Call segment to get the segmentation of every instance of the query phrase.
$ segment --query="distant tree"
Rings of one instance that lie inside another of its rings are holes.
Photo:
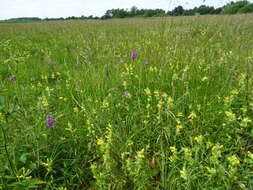
[[[41,19],[37,17],[21,17],[17,18],[12,18],[8,20],[11,20],[24,21],[40,21]]]
[[[216,8],[213,12],[213,14],[220,14],[222,12],[223,8],[221,6],[220,8]]]
[[[251,4],[246,0],[242,0],[244,1],[233,2],[233,1],[225,6],[224,7],[222,11],[223,14],[234,14],[239,13],[237,12],[245,6]]]
[[[196,12],[202,15],[209,14],[213,14],[215,9],[213,8],[215,7],[210,7],[205,5],[201,5],[201,6],[197,8]]]
[[[129,12],[130,17],[134,17],[137,16],[139,12],[137,7],[136,6],[132,6],[130,10],[130,14]]]
[[[184,14],[184,10],[182,6],[180,6],[176,7],[172,12],[172,15],[175,16],[179,16]]]
[[[249,4],[247,4],[247,5],[243,7],[238,10],[238,13],[248,13],[253,12],[253,3]]]
[[[196,15],[217,14],[231,14],[242,13],[253,12],[253,2],[252,4],[250,3],[246,0],[240,0],[242,1],[233,2],[233,1],[222,7],[216,8],[212,6],[201,5],[192,9],[189,9],[185,10],[182,6],[178,6],[176,7],[171,11],[169,11],[165,12],[164,10],[160,9],[139,9],[135,6],[133,6],[129,9],[115,9],[107,10],[105,14],[100,18],[103,19],[116,18],[137,17],[162,17],[167,15],[174,16],[179,16],[183,15],[187,16]]]

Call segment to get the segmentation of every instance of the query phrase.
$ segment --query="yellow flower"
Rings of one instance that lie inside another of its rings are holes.
[[[188,116],[189,117],[187,118],[192,120],[197,117],[195,113],[194,112],[190,112],[192,113]]]
[[[103,146],[104,142],[102,139],[98,139],[97,142],[97,144],[101,146],[102,144]]]
[[[179,134],[181,129],[183,128],[182,125],[177,125],[176,128],[176,133]]]
[[[239,94],[238,90],[234,89],[235,90],[231,90],[230,93],[230,94],[234,95],[238,95]]]
[[[74,113],[78,113],[79,111],[78,107],[74,107],[73,109]]]
[[[236,119],[235,115],[231,112],[227,111],[225,111],[225,115],[231,120],[235,120]]]
[[[240,111],[246,112],[247,110],[248,109],[243,107],[239,109],[242,110]]]
[[[234,165],[239,165],[240,164],[240,160],[236,157],[238,156],[232,155],[234,156],[231,156],[227,158],[231,165],[236,166]]]
[[[253,161],[253,152],[252,154],[249,150],[247,153],[247,154]]]
[[[183,113],[182,112],[178,112],[177,116],[179,117],[183,117]]]
[[[161,108],[164,103],[163,101],[159,101],[157,105],[157,106],[160,110]]]
[[[199,143],[201,143],[203,140],[203,136],[201,135],[196,137],[195,136],[194,140]]]
[[[169,148],[172,153],[176,152],[177,151],[176,147],[172,146],[169,147]]]
[[[207,80],[208,80],[208,76],[207,78],[206,76],[202,78],[201,81],[203,82]]]
[[[206,167],[207,171],[211,174],[215,174],[216,173],[216,169],[212,168]]]
[[[137,158],[141,159],[145,157],[144,153],[145,149],[144,148],[138,152],[137,153]]]
[[[150,95],[151,93],[150,89],[149,88],[145,88],[147,89],[144,89],[144,92],[147,94],[145,95]]]
[[[105,109],[109,107],[109,103],[108,102],[104,100],[102,103],[101,107]]]
[[[173,105],[174,101],[172,97],[168,97],[167,99],[167,103],[168,107],[171,107],[169,108],[173,107]]]
[[[186,180],[187,180],[187,175],[185,167],[181,170],[180,171],[180,177]]]

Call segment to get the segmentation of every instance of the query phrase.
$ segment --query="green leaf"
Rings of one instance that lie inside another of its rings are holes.
[[[12,185],[9,186],[13,187],[14,190],[28,190],[36,188],[38,188],[38,185],[44,184],[46,183],[38,179],[27,179],[25,180],[24,180],[10,184]]]
[[[160,171],[159,170],[158,168],[155,168],[151,170],[151,176],[154,177],[158,175]]]
[[[2,111],[5,107],[5,100],[3,96],[0,96],[0,111]]]
[[[28,157],[29,153],[24,153],[20,156],[19,161],[20,161],[25,164],[27,160],[27,155]]]

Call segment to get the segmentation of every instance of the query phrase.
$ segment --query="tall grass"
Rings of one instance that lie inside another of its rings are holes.
[[[252,82],[253,44],[253,18],[251,14],[231,16],[211,16],[145,19],[133,19],[98,21],[72,21],[14,24],[0,24],[0,31],[0,140],[0,189],[106,189],[240,189],[253,189],[253,149],[252,145],[253,133],[253,86]],[[137,59],[131,59],[131,54],[134,49],[137,53]],[[51,115],[54,120],[51,124],[45,119]]]

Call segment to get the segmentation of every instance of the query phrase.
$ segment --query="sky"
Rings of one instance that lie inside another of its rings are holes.
[[[185,8],[192,8],[203,4],[218,7],[222,6],[232,0],[0,0],[0,20],[12,18],[23,17],[28,17],[53,18],[73,16],[80,16],[84,15],[87,16],[91,15],[96,16],[103,16],[107,9],[118,8],[131,8],[132,6],[136,6],[139,8],[149,8],[153,9],[157,8],[161,8],[165,10],[170,10],[179,5],[181,5]]]

